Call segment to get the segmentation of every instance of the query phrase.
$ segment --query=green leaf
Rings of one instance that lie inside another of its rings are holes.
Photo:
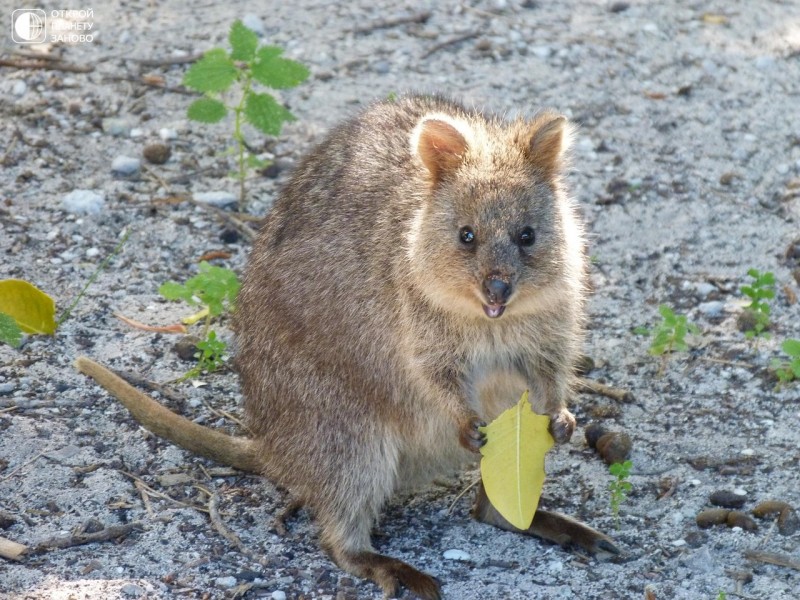
[[[660,305],[658,310],[661,315],[666,322],[670,323],[674,322],[675,316],[674,312],[669,306],[665,305]]]
[[[217,48],[210,50],[188,70],[182,82],[188,87],[201,92],[219,92],[227,90],[237,78],[238,70],[224,49]]]
[[[233,24],[229,36],[229,42],[232,49],[231,56],[231,60],[250,61],[254,58],[258,44],[258,36],[254,31],[246,27],[240,20],[236,20]]]
[[[550,417],[533,413],[526,391],[515,406],[507,410],[482,430],[486,433],[487,442],[481,449],[482,458],[480,467],[483,483],[490,502],[506,520],[520,530],[526,530],[531,525],[539,500],[545,476],[544,457],[554,442],[548,430]]]
[[[27,281],[14,279],[0,280],[0,311],[13,318],[21,330],[26,333],[47,334],[51,335],[55,333],[56,326],[55,317],[55,303],[52,297],[43,292]]]
[[[632,331],[634,334],[639,335],[649,336],[651,332],[650,331],[650,330],[645,327],[641,326],[636,326]]]
[[[248,154],[246,159],[248,167],[258,169],[260,169],[268,166],[272,163],[269,160],[261,159],[254,155]]]
[[[280,57],[283,49],[273,46],[265,46],[258,50],[255,61],[252,63],[251,70],[254,79],[264,85],[276,89],[285,89],[295,87],[307,78],[310,72],[307,67],[298,62]]]
[[[794,357],[800,357],[800,340],[794,339],[788,339],[783,342],[781,346],[782,351],[788,355]]]
[[[201,98],[193,102],[187,109],[187,116],[192,120],[205,123],[216,123],[222,120],[227,115],[227,109],[223,103],[215,99],[209,98]]]
[[[172,281],[170,281],[163,284],[159,287],[159,293],[168,300],[183,300],[192,305],[196,305],[198,302],[194,297],[194,293],[185,286]]]
[[[281,105],[269,94],[258,94],[252,93],[247,96],[244,113],[248,122],[264,133],[275,136],[279,135],[283,122],[293,121],[294,117],[288,110]]]
[[[22,339],[23,332],[15,320],[11,316],[4,313],[0,313],[0,342],[6,343],[15,348],[19,347]]]

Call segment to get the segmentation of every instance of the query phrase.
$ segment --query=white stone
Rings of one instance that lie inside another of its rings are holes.
[[[232,193],[223,191],[213,191],[209,192],[199,192],[193,194],[194,200],[204,203],[219,207],[225,207],[237,204],[238,200],[237,196]]]
[[[24,95],[27,90],[27,83],[23,80],[16,80],[13,85],[11,90],[13,95],[18,97]]]
[[[746,448],[742,450],[741,450],[740,454],[744,456],[752,456],[756,453],[755,452],[752,448]]]
[[[117,156],[112,162],[111,169],[113,172],[121,175],[132,175],[138,172],[141,166],[141,161],[137,158],[126,156]]]
[[[466,552],[462,550],[456,549],[451,549],[443,552],[443,557],[448,560],[467,561],[471,559],[471,556]]]
[[[159,131],[159,136],[163,141],[173,140],[177,138],[177,133],[174,129],[166,128],[161,128]]]
[[[227,576],[225,577],[220,577],[216,578],[215,582],[217,586],[221,587],[230,588],[235,586],[237,582],[236,578],[232,576]]]
[[[279,590],[275,590],[277,591],[272,592],[271,596],[270,596],[272,600],[286,600],[287,596],[285,592]]]
[[[102,210],[105,203],[105,199],[103,194],[90,190],[84,190],[78,189],[71,192],[64,197],[62,201],[62,205],[63,209],[72,214],[99,214]]]

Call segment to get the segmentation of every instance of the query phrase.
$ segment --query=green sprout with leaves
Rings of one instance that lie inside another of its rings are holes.
[[[201,372],[214,372],[224,367],[224,353],[227,347],[224,341],[217,339],[216,333],[210,327],[212,318],[232,310],[240,285],[236,273],[226,268],[213,266],[204,261],[199,264],[199,273],[182,284],[171,281],[160,285],[159,293],[169,300],[183,300],[192,306],[201,306],[201,311],[183,320],[188,324],[192,324],[204,318],[203,340],[197,343],[198,352],[194,355],[198,358],[198,365],[187,373],[182,379],[198,376]]]
[[[628,494],[632,489],[632,485],[628,480],[632,466],[632,461],[628,460],[621,463],[614,463],[609,466],[609,473],[615,478],[607,484],[610,492],[610,505],[616,524],[617,529],[619,529],[619,511],[621,503],[625,500]]]
[[[658,310],[663,320],[651,330],[643,327],[634,328],[634,333],[651,336],[652,340],[648,351],[651,355],[660,356],[665,360],[668,355],[675,352],[688,352],[689,345],[686,339],[687,334],[699,335],[700,331],[697,326],[689,322],[685,315],[676,314],[668,305],[660,305]],[[662,362],[662,371],[664,364]]]
[[[747,296],[752,302],[744,308],[752,318],[752,328],[745,331],[745,335],[748,340],[760,337],[769,337],[767,330],[770,324],[770,308],[767,300],[773,299],[775,295],[774,287],[775,283],[774,273],[770,272],[762,273],[753,268],[748,270],[748,274],[753,280],[750,285],[741,286],[741,292]]]
[[[195,101],[188,107],[187,114],[190,119],[205,123],[216,123],[223,120],[230,110],[234,115],[234,138],[240,186],[240,205],[245,205],[245,179],[248,168],[261,168],[267,164],[248,152],[243,132],[243,123],[248,123],[267,135],[275,136],[279,135],[284,122],[293,121],[295,117],[269,93],[256,93],[253,88],[256,83],[274,89],[286,89],[295,87],[308,77],[309,71],[303,64],[281,57],[283,50],[276,46],[259,46],[257,34],[237,20],[232,25],[228,39],[231,48],[230,52],[223,48],[215,48],[205,53],[203,57],[188,70],[182,82],[189,88],[204,93],[204,97]],[[226,94],[237,81],[241,91],[238,102],[226,104]]]
[[[776,375],[782,384],[788,383],[794,380],[800,380],[800,340],[794,339],[788,339],[783,342],[781,348],[784,353],[790,357],[788,361],[777,359],[773,359],[772,366],[775,370]]]

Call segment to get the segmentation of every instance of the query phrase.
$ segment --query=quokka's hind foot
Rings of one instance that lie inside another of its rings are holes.
[[[472,516],[477,520],[504,530],[538,537],[558,544],[564,547],[576,546],[592,553],[607,552],[613,554],[619,554],[619,550],[612,540],[604,534],[572,518],[562,514],[541,509],[536,512],[531,526],[525,530],[521,530],[515,527],[499,514],[490,502],[481,482],[472,511]]]
[[[369,551],[355,552],[337,551],[330,552],[336,563],[345,570],[359,577],[372,580],[382,588],[386,598],[394,598],[398,592],[400,586],[407,589],[422,600],[442,600],[441,592],[439,583],[435,578],[397,559]]]

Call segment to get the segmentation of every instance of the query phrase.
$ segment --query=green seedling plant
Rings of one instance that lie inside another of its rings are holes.
[[[204,319],[203,338],[197,345],[198,351],[195,355],[198,359],[198,365],[183,376],[182,380],[198,376],[203,372],[213,372],[225,367],[224,356],[227,346],[225,342],[217,338],[215,331],[210,329],[212,319],[232,310],[240,285],[238,278],[234,272],[226,268],[213,266],[204,261],[199,264],[199,273],[182,284],[171,281],[162,284],[158,292],[168,300],[182,300],[193,306],[201,307],[200,311],[184,320],[188,325]]]
[[[237,20],[233,23],[228,38],[230,49],[216,48],[210,50],[186,72],[183,82],[186,87],[203,93],[204,97],[195,101],[188,107],[187,116],[192,120],[208,124],[221,122],[230,110],[234,115],[233,138],[238,170],[237,175],[240,185],[240,206],[245,205],[245,181],[248,168],[262,168],[267,164],[248,152],[243,132],[244,123],[248,123],[264,134],[275,136],[280,134],[284,122],[295,120],[294,116],[269,93],[254,91],[254,85],[259,84],[274,89],[286,89],[296,87],[308,77],[310,71],[301,63],[281,57],[283,50],[276,46],[259,46],[257,34]],[[239,90],[238,100],[230,101],[230,91],[237,83]]]
[[[741,286],[740,290],[752,301],[744,308],[753,316],[753,328],[744,332],[747,339],[756,339],[760,337],[769,338],[767,331],[770,324],[770,308],[767,300],[773,299],[775,294],[774,288],[775,284],[774,274],[770,272],[762,273],[753,268],[748,270],[748,274],[753,280],[750,285]]]
[[[795,380],[800,380],[800,340],[794,339],[788,339],[783,342],[781,348],[784,353],[790,357],[788,361],[777,359],[773,359],[772,366],[775,370],[775,373],[781,384],[785,384]]]
[[[651,330],[643,327],[634,328],[635,333],[653,337],[648,351],[652,356],[662,356],[662,371],[668,355],[675,352],[688,352],[689,345],[686,339],[687,334],[699,335],[700,331],[697,326],[689,322],[686,316],[677,314],[667,305],[661,304],[658,309],[663,320]]]
[[[632,489],[632,485],[628,480],[632,466],[632,461],[627,460],[621,463],[614,463],[609,466],[609,473],[615,478],[609,482],[608,487],[610,494],[610,507],[616,523],[616,528],[619,529],[619,510],[622,503]]]

